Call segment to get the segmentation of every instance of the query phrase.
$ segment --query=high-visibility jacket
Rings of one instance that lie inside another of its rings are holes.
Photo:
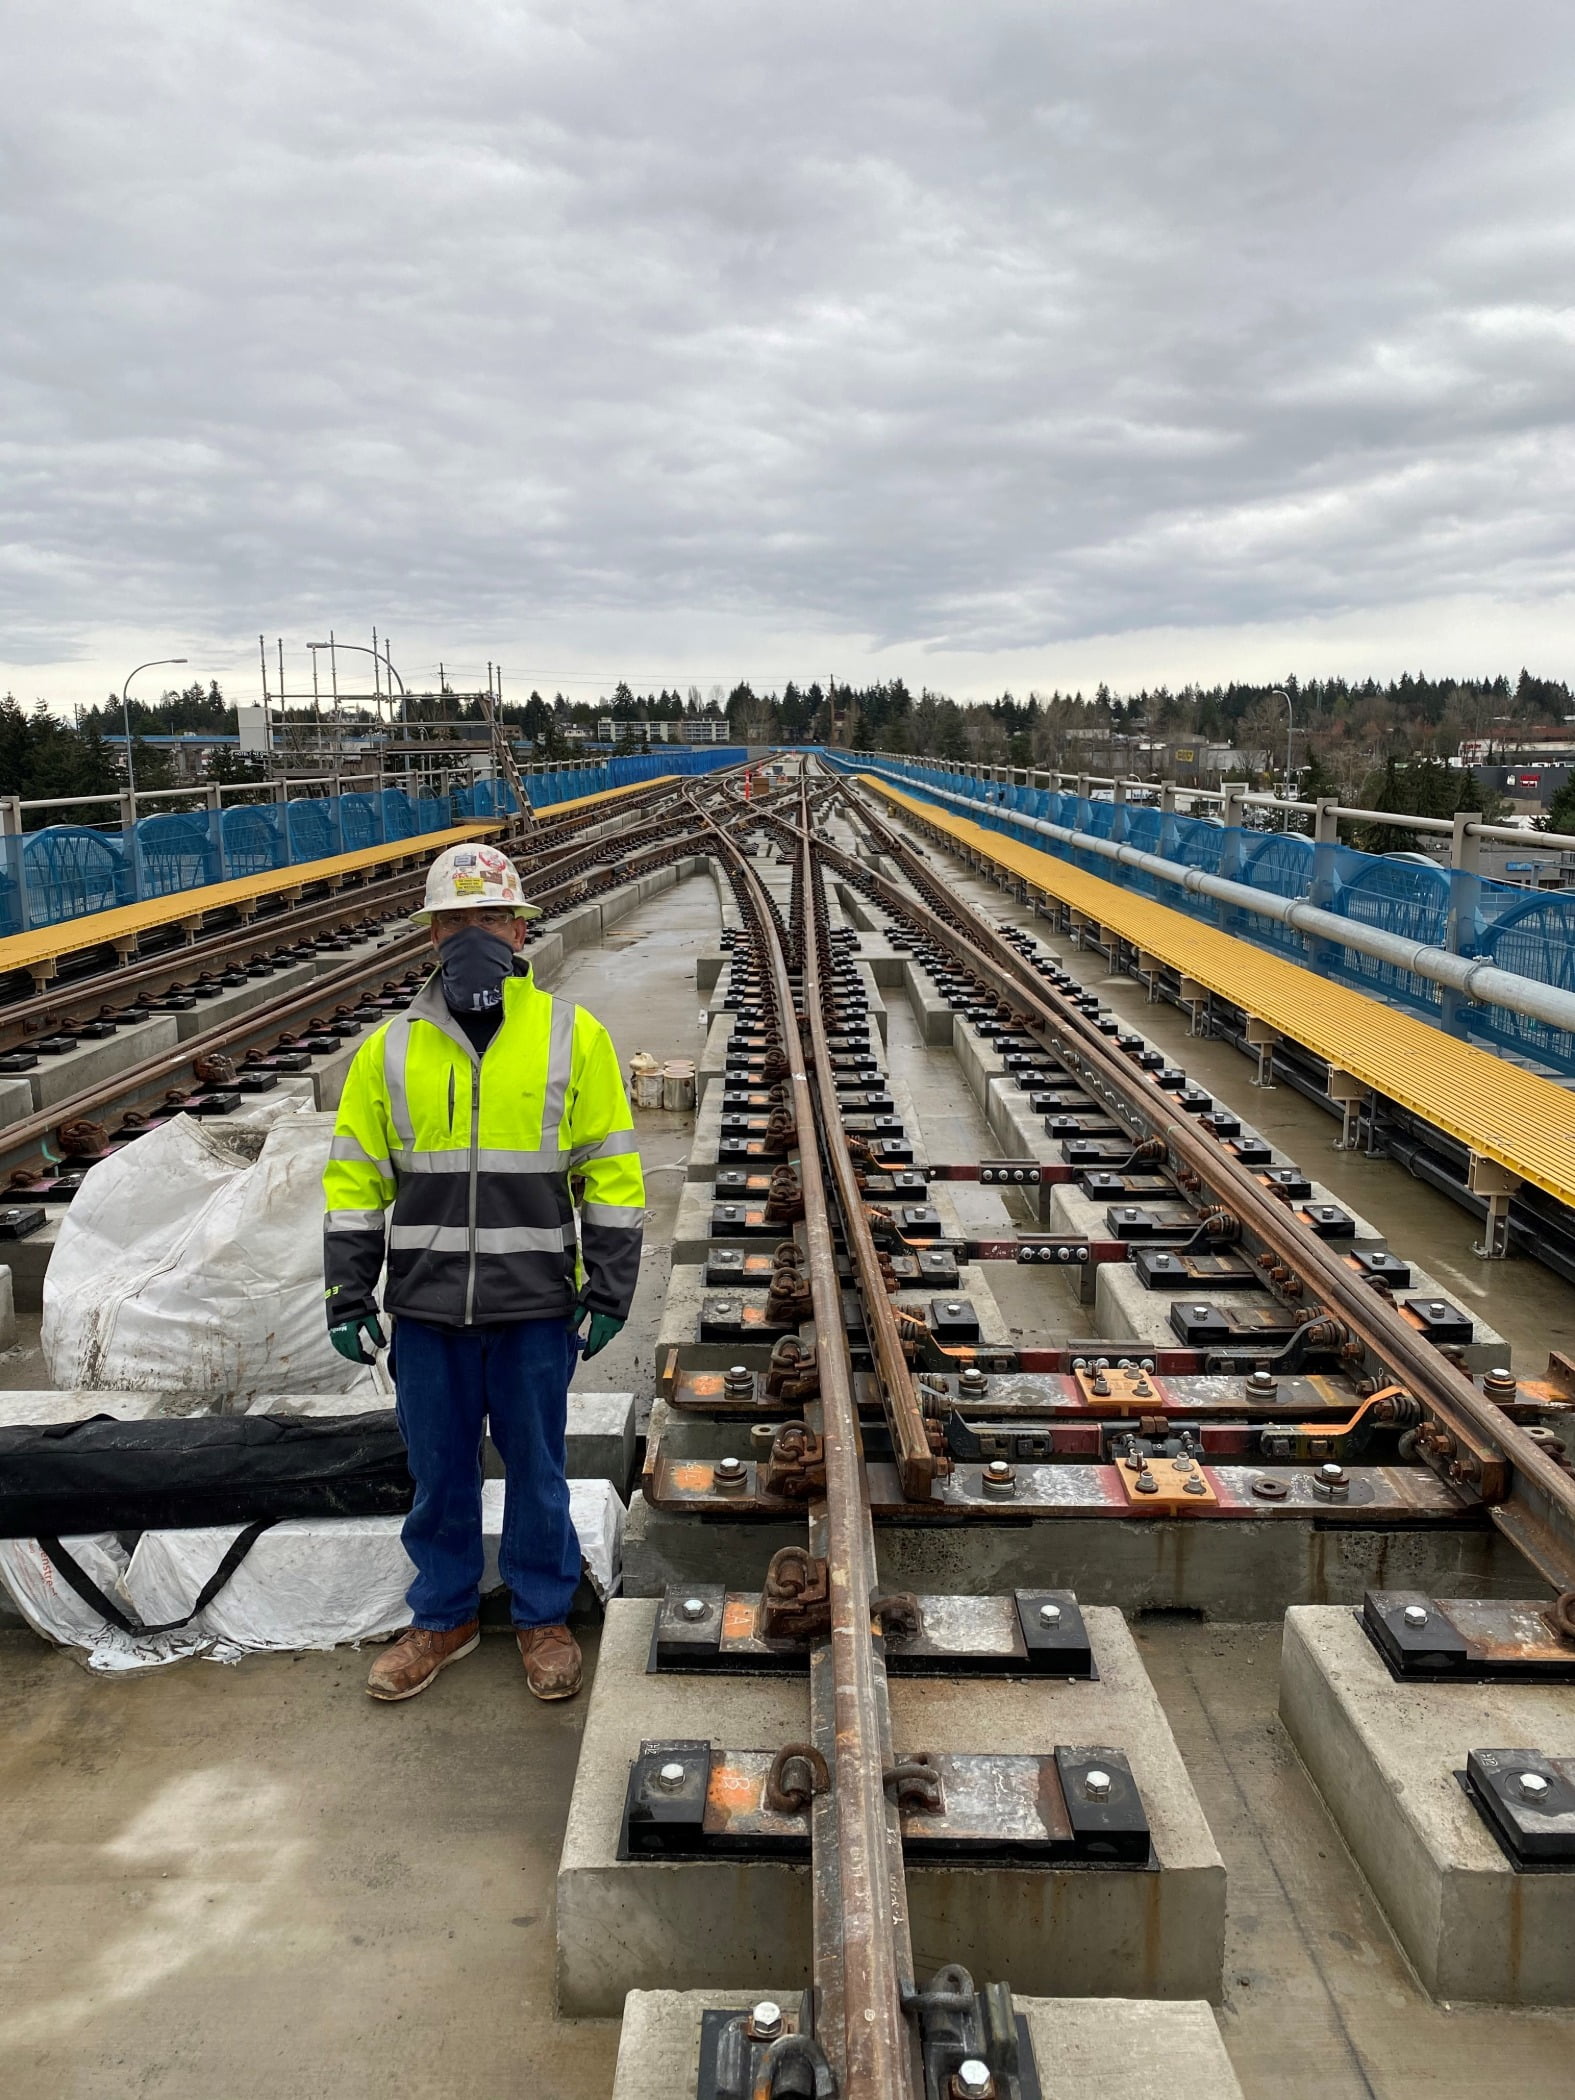
[[[503,1018],[480,1060],[444,1001],[436,972],[409,1007],[362,1044],[347,1075],[325,1176],[324,1267],[331,1325],[373,1310],[386,1250],[388,1312],[454,1327],[570,1316],[578,1306],[626,1319],[639,1273],[645,1189],[628,1102],[611,1038],[590,1012],[540,990],[526,971],[505,979]],[[583,1184],[578,1248],[570,1180]]]

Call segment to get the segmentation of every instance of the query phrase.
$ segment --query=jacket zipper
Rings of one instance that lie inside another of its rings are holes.
[[[479,1160],[479,1118],[482,1060],[473,1058],[473,1068],[468,1186],[468,1263],[464,1325],[473,1325],[474,1304],[477,1272],[477,1227]]]

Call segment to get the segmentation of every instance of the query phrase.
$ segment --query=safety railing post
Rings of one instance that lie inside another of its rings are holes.
[[[1475,828],[1481,819],[1478,811],[1460,811],[1454,815],[1450,849],[1449,903],[1444,944],[1452,954],[1469,956],[1477,952],[1481,901],[1482,842]],[[1446,987],[1442,994],[1441,1023],[1451,1033],[1462,1037],[1468,1034],[1470,1001],[1455,989]]]

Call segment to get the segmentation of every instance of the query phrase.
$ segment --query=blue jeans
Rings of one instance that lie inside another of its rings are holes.
[[[567,1389],[577,1355],[577,1338],[563,1320],[524,1321],[489,1327],[450,1329],[400,1316],[391,1348],[397,1415],[416,1486],[414,1505],[402,1528],[402,1542],[418,1573],[406,1594],[415,1626],[448,1631],[477,1618],[484,1559],[481,1520],[483,1430],[488,1425],[507,1475],[499,1570],[510,1591],[512,1621],[521,1628],[564,1623],[579,1579],[581,1556],[571,1517],[566,1471]]]

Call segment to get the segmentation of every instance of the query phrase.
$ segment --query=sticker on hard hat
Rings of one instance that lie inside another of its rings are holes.
[[[487,885],[483,877],[476,875],[455,875],[452,884],[455,895],[475,895],[484,893]]]
[[[454,868],[467,868],[476,865],[476,853],[471,849],[456,848],[453,853],[451,863]]]

